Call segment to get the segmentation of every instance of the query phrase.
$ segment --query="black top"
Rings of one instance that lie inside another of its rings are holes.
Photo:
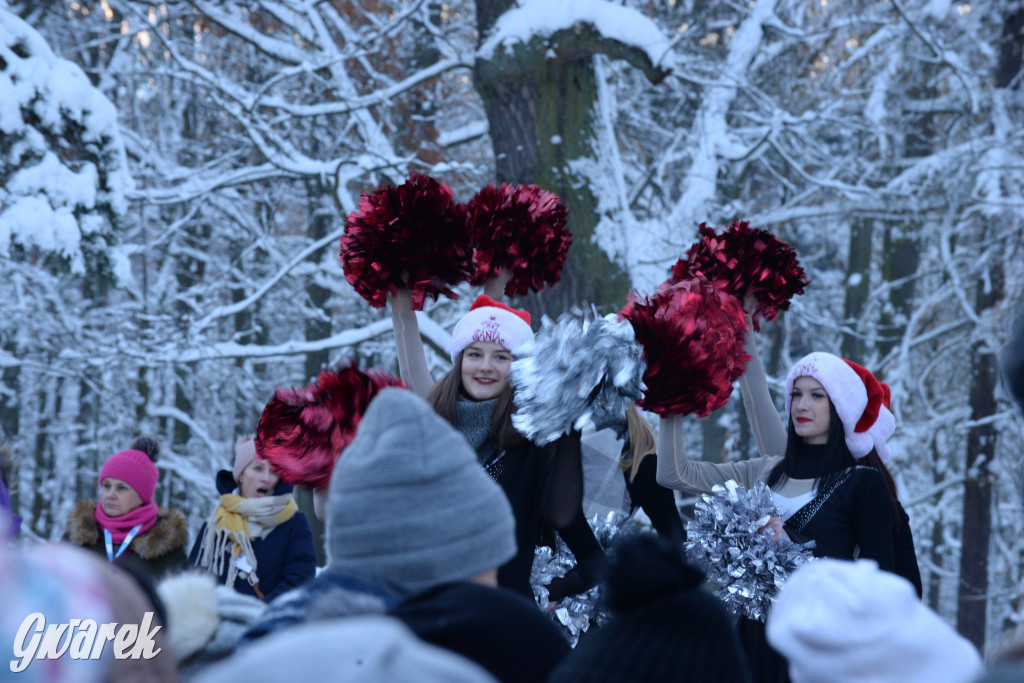
[[[848,560],[854,559],[855,548],[859,547],[859,558],[874,559],[882,570],[895,571],[892,506],[889,490],[881,473],[870,467],[854,467],[849,476],[832,494],[801,530],[789,533],[792,536],[815,540],[814,556]],[[787,522],[787,531],[791,531],[791,524],[799,512]]]
[[[922,593],[922,585],[909,518],[900,503],[895,502],[902,523],[893,524],[893,506],[890,492],[881,473],[873,468],[860,466],[852,470],[853,476],[836,493],[839,497],[825,510],[825,516],[808,523],[803,532],[796,531],[800,538],[814,538],[819,543],[815,555],[842,559],[853,559],[852,546],[860,546],[859,557],[875,559],[882,569],[896,573],[912,583],[920,597]],[[826,446],[801,443],[794,456],[784,463],[786,475],[797,478],[816,478],[826,475],[822,468]],[[799,511],[787,524],[787,530],[792,530],[792,521],[803,512]],[[819,482],[819,490],[827,487],[827,482]],[[864,476],[871,480],[864,484]],[[890,561],[889,545],[892,549]]]
[[[648,517],[659,536],[667,540],[680,542],[685,541],[685,530],[675,500],[673,491],[658,484],[656,480],[657,464],[657,454],[650,454],[641,461],[634,479],[630,481],[629,470],[623,471],[627,490],[631,501],[631,513],[639,506]]]
[[[785,529],[793,541],[815,540],[814,556],[852,561],[859,546],[858,557],[876,561],[881,569],[902,574],[913,582],[911,577],[897,571],[897,548],[901,547],[899,537],[894,538],[893,510],[891,496],[883,475],[875,468],[858,466],[839,473],[841,483],[799,531],[793,527],[818,499],[812,500],[786,521]],[[766,642],[764,622],[739,618],[738,631],[745,653],[757,680],[763,683],[789,683],[787,661]],[[905,524],[901,558],[903,564],[913,561],[913,573],[917,573],[916,556],[907,559],[905,542],[909,535],[909,525]],[[826,482],[820,482],[819,493],[830,488]],[[816,473],[800,471],[805,479]],[[918,573],[916,585],[921,585]]]
[[[897,502],[898,510],[901,517],[902,523],[894,533],[895,572],[913,584],[920,599],[923,595],[923,588],[909,517],[901,504]]]
[[[578,571],[583,574],[581,585],[584,590],[596,584],[599,565],[603,564],[604,554],[582,512],[582,465],[579,432],[574,432],[544,447],[529,443],[508,449],[503,456],[499,482],[509,501],[515,518],[517,554],[498,570],[498,584],[533,599],[530,579],[535,549],[540,541],[543,527],[550,527],[557,531],[576,558]]]

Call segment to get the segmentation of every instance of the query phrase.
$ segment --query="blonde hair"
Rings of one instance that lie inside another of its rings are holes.
[[[623,471],[629,471],[629,482],[633,481],[642,461],[646,456],[656,453],[656,441],[652,430],[648,422],[640,413],[634,403],[627,411],[626,418],[629,440],[629,455],[619,461]]]

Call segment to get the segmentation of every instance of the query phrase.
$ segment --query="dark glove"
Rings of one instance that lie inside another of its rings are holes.
[[[561,577],[554,577],[547,587],[549,592],[549,600],[553,602],[557,602],[571,595],[575,595],[583,592],[592,587],[587,585],[578,569],[574,568]]]

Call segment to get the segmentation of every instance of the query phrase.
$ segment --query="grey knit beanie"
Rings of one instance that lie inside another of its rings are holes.
[[[355,439],[342,453],[334,469],[328,491],[326,533],[329,559],[327,571],[372,581],[384,579],[391,587],[412,594],[445,582],[463,580],[503,564],[516,553],[512,510],[502,490],[485,474],[468,443],[422,399],[405,389],[388,388],[380,392],[371,402],[359,426]]]

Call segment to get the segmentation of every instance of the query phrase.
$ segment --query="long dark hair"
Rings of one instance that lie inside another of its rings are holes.
[[[461,379],[464,350],[458,356],[452,369],[439,380],[427,395],[426,400],[438,414],[454,426],[457,404],[460,395],[466,396]],[[504,450],[526,442],[525,438],[512,425],[511,417],[514,410],[514,391],[509,383],[499,396],[491,421],[491,431],[497,438],[499,450]]]
[[[844,428],[830,397],[829,406],[830,415],[829,430],[823,456],[820,460],[821,466],[815,474],[815,488],[819,491],[824,490],[851,468],[860,465],[872,467],[880,472],[889,491],[895,530],[899,530],[903,523],[895,483],[889,471],[873,448],[860,463],[855,459],[846,444]],[[787,465],[794,463],[800,450],[804,445],[804,439],[796,434],[791,415],[788,422],[786,449],[784,457],[772,470],[766,482],[770,488],[774,487],[786,473]]]

